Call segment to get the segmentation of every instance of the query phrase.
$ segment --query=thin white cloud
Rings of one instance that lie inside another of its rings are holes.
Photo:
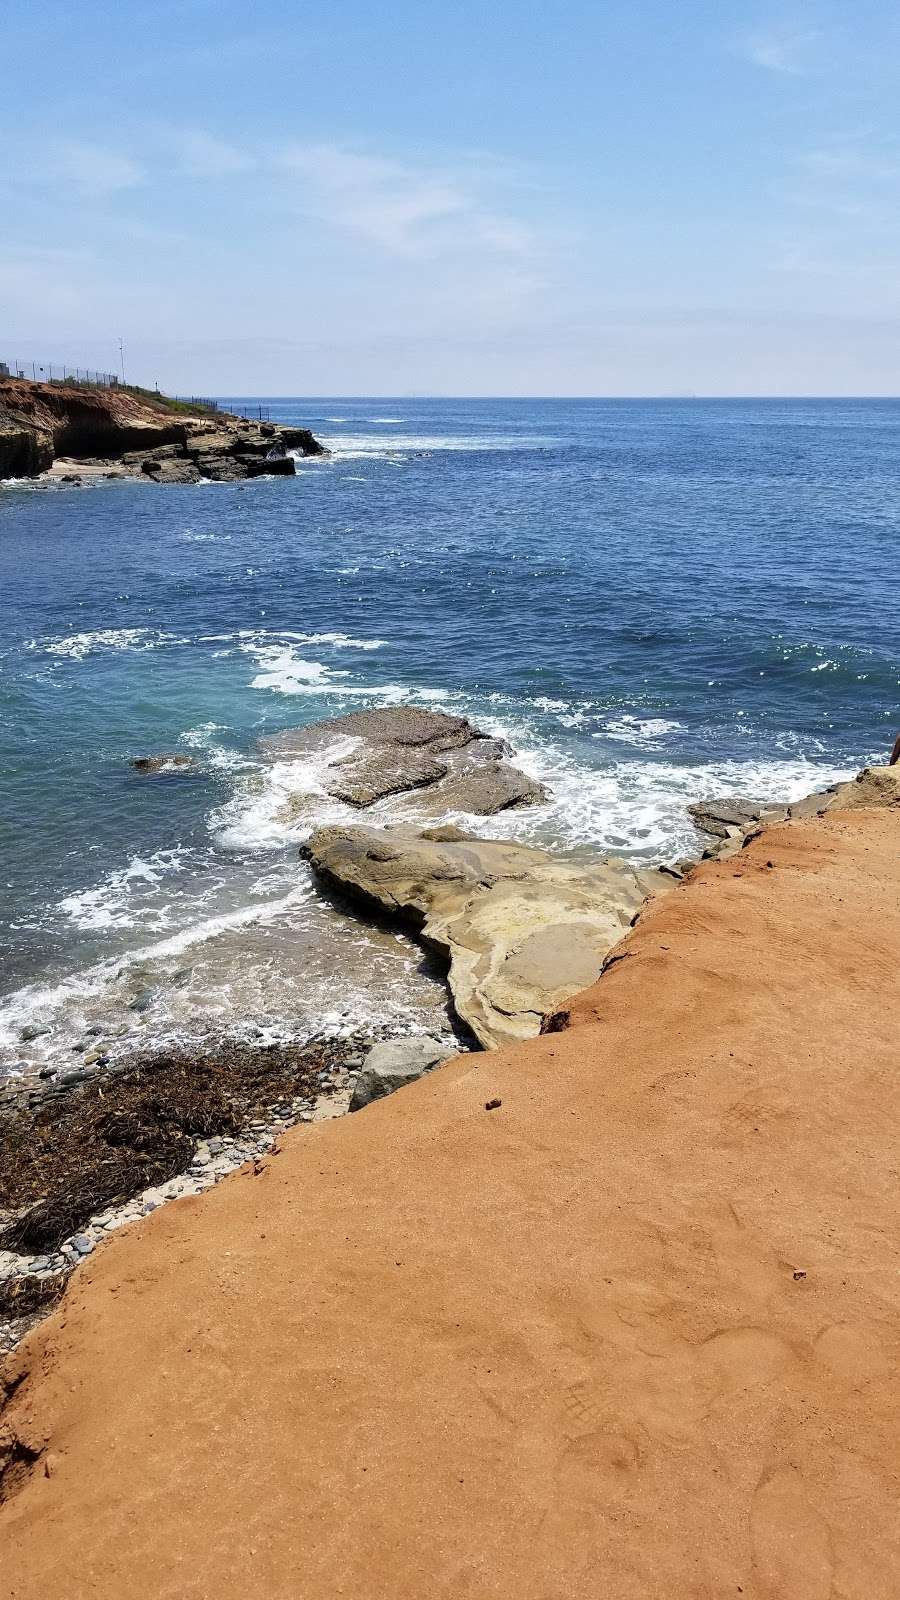
[[[735,42],[738,53],[753,64],[770,72],[787,75],[802,75],[810,69],[811,53],[823,36],[820,29],[801,30],[779,26],[748,31]]]
[[[302,180],[304,208],[342,229],[360,237],[385,254],[410,258],[426,258],[474,248],[497,254],[516,255],[530,248],[530,232],[516,221],[496,213],[478,194],[476,186],[465,177],[411,166],[377,156],[355,152],[334,144],[294,144],[281,151],[277,164]]]
[[[256,164],[253,158],[245,150],[200,130],[189,130],[182,134],[177,141],[181,169],[191,177],[224,178],[252,170]]]
[[[66,141],[57,145],[51,160],[52,175],[73,184],[84,194],[99,197],[141,184],[145,178],[142,169],[128,157],[91,143],[72,141]]]

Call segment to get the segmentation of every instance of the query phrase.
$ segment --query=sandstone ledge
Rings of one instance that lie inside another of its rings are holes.
[[[317,829],[304,851],[322,881],[369,908],[410,922],[425,945],[441,954],[448,964],[448,983],[456,1012],[486,1049],[534,1036],[567,999],[596,979],[608,953],[627,929],[648,895],[671,889],[671,879],[613,860],[584,867],[527,846],[477,838],[450,826],[421,831],[406,827],[379,829],[358,825]]]

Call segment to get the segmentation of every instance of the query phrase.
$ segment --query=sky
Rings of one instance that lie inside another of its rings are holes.
[[[463,0],[313,5],[291,0],[16,0],[0,21],[0,359],[116,367],[123,339],[127,377],[175,392],[223,395],[743,395],[900,394],[900,7],[888,0],[735,3],[719,0]]]

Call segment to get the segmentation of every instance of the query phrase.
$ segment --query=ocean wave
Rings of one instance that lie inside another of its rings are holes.
[[[322,441],[331,452],[332,461],[367,458],[388,460],[406,457],[411,454],[506,451],[535,449],[553,442],[545,437],[524,437],[520,435],[495,435],[475,434],[454,436],[426,434],[391,435],[388,441],[380,434],[355,433],[351,434],[325,436]]]

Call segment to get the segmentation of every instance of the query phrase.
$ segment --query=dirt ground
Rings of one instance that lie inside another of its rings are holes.
[[[826,1600],[895,1600],[900,1590],[900,1073],[900,812],[894,807],[773,826],[732,860],[706,864],[643,917],[597,985],[572,1006],[570,1028],[506,1051],[462,1058],[355,1115],[291,1131],[279,1154],[122,1232],[78,1270],[60,1308],[25,1340],[5,1369],[5,1502],[0,1508],[2,1600],[336,1600]]]

